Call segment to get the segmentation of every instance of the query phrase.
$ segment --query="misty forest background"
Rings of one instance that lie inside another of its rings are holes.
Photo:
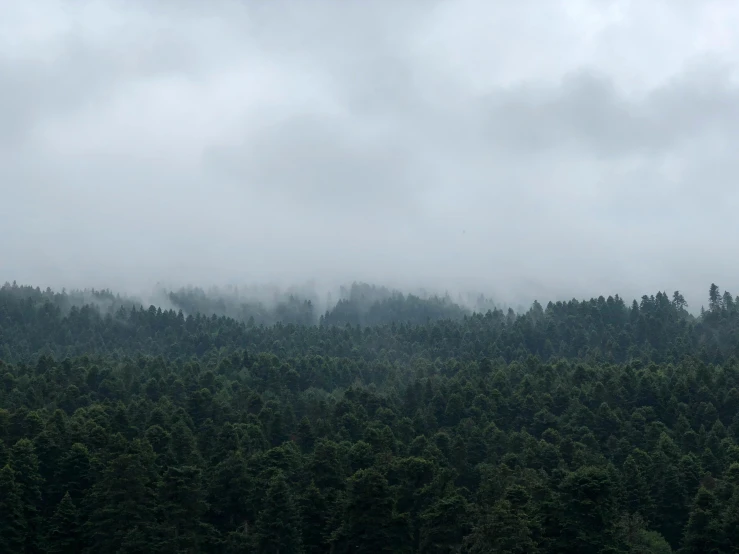
[[[12,284],[0,288],[0,552],[73,552],[456,553],[669,553],[739,552],[739,299],[711,285],[705,309],[691,314],[681,293],[649,295],[629,304],[619,297],[531,305],[529,310],[498,309],[490,300],[411,295],[358,283],[342,291],[335,303],[290,293],[263,301],[236,289],[159,291],[158,307],[109,291],[54,291]]]

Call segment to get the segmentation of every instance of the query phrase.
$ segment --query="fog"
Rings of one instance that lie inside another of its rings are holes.
[[[593,1],[375,0],[371,2],[218,0],[0,2],[0,279],[34,285],[140,290],[157,284],[213,286],[273,283],[283,287],[311,282],[327,288],[356,280],[408,289],[482,292],[503,303],[616,294],[629,298],[679,288],[693,308],[705,302],[710,282],[739,293],[737,154],[739,134],[739,2],[712,0]]]

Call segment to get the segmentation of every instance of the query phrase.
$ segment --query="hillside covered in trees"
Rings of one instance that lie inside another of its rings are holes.
[[[108,291],[56,292],[15,285],[0,288],[0,552],[392,553],[739,553],[739,300],[711,285],[706,310],[691,316],[681,295],[659,292],[632,303],[616,297],[532,305],[528,311],[466,308],[448,298],[406,295],[360,285],[319,314],[312,300],[296,296],[268,304],[235,301],[194,288],[168,293],[158,308]]]

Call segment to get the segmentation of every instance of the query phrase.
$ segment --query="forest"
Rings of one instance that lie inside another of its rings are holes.
[[[291,294],[269,304],[194,288],[164,292],[158,306],[109,291],[51,291],[13,283],[0,287],[0,552],[39,553],[384,553],[583,553],[739,553],[739,299],[711,284],[705,308],[691,314],[681,293],[658,292],[631,302],[617,296],[541,304],[516,312],[483,299],[470,305],[445,297],[405,294],[359,283],[319,311],[316,300]]]

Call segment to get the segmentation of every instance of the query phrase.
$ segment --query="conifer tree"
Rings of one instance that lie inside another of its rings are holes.
[[[629,455],[623,464],[622,473],[622,500],[624,507],[629,514],[640,514],[643,518],[648,520],[651,516],[653,507],[648,484],[643,474],[637,465],[633,456]]]
[[[80,536],[79,513],[71,498],[70,494],[66,492],[56,509],[53,516],[50,521],[46,530],[46,552],[56,554],[77,554],[80,550]]]
[[[490,513],[485,515],[480,523],[475,526],[471,534],[465,539],[466,551],[470,554],[534,554],[540,551],[533,539],[527,516],[524,512],[518,511],[514,508],[510,501],[504,499],[495,503]]]
[[[356,472],[349,480],[349,486],[344,510],[343,525],[337,534],[341,551],[369,554],[388,552],[403,552],[407,547],[410,536],[407,520],[402,516],[395,513],[393,501],[387,480],[377,469],[371,468]]]
[[[88,548],[90,553],[105,552],[136,552],[149,547],[156,542],[154,538],[154,529],[156,521],[155,502],[156,481],[155,466],[155,455],[149,444],[136,439],[128,445],[123,453],[110,461],[90,493],[88,500],[90,504],[90,518],[84,525],[84,531],[88,539]]]
[[[15,479],[15,472],[7,463],[0,471],[0,552],[21,552],[26,539],[27,529],[20,488]]]
[[[300,516],[297,505],[283,473],[279,471],[271,478],[264,503],[251,533],[254,546],[258,552],[266,554],[302,554],[303,550],[300,525]]]
[[[734,490],[732,497],[729,500],[727,508],[722,515],[721,522],[724,539],[724,547],[732,551],[739,551],[739,488]]]
[[[15,481],[18,487],[23,509],[26,526],[25,548],[31,552],[35,552],[39,546],[39,536],[41,521],[39,510],[41,503],[41,487],[43,482],[39,469],[39,463],[33,443],[28,438],[22,438],[16,442],[11,451],[11,464],[15,474]]]
[[[201,470],[190,466],[168,468],[158,484],[157,503],[159,530],[164,536],[160,547],[167,552],[195,552],[202,551],[212,536],[212,528],[202,520],[208,508],[204,498],[201,480]]]
[[[715,494],[702,486],[696,495],[685,531],[683,542],[683,546],[680,551],[681,554],[710,554],[722,552],[723,537],[718,503]]]

